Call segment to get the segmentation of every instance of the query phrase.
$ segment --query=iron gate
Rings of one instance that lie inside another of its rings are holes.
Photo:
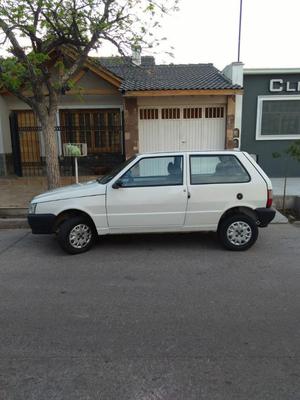
[[[70,176],[74,175],[73,165],[74,165],[72,158],[62,156],[62,143],[87,143],[88,151],[88,156],[80,159],[79,168],[80,175],[102,175],[110,170],[124,159],[123,130],[119,118],[118,125],[116,116],[112,119],[104,118],[102,109],[98,114],[88,110],[77,114],[73,110],[61,112],[60,117],[61,125],[55,127],[58,143],[60,172],[62,176]],[[15,173],[19,176],[44,176],[46,173],[45,152],[41,129],[38,125],[36,118],[33,112],[31,110],[14,112],[10,116],[10,122]]]

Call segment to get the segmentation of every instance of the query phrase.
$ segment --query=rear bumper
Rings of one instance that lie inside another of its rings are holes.
[[[52,214],[29,214],[27,218],[33,234],[49,234],[53,233],[53,228],[56,215]]]
[[[261,227],[265,227],[274,219],[276,212],[273,208],[258,208],[255,210],[256,212],[259,223],[258,226]]]

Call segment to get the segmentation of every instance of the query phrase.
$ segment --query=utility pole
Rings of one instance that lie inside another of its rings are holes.
[[[242,12],[243,4],[243,0],[240,0],[240,5],[239,22],[239,27],[238,44],[238,60],[236,61],[240,62],[240,50],[241,38],[241,34],[242,18]]]

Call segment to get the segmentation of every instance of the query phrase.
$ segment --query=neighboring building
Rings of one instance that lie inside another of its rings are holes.
[[[76,78],[77,88],[66,92],[61,98],[57,120],[57,134],[62,174],[70,174],[70,160],[62,158],[62,145],[66,142],[87,142],[88,156],[80,161],[81,174],[88,175],[101,174],[123,159],[137,152],[145,152],[179,150],[198,150],[234,148],[233,136],[234,128],[240,129],[241,114],[240,101],[235,98],[242,95],[242,87],[236,79],[236,75],[242,76],[242,65],[235,62],[221,73],[212,64],[156,65],[153,57],[143,57],[133,60],[111,57],[109,58],[90,58],[85,67]],[[43,175],[45,170],[43,142],[36,118],[28,106],[9,93],[3,93],[0,97],[0,174],[16,174],[22,176]]]
[[[287,157],[274,158],[273,153],[280,153],[284,155],[284,151],[296,140],[300,140],[300,69],[244,69],[244,86],[242,128],[241,149],[256,155],[259,163],[266,172],[272,177],[284,176],[287,165]],[[288,164],[287,176],[300,176],[300,163],[291,159]]]

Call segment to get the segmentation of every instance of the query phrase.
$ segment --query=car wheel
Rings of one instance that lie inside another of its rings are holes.
[[[63,249],[70,254],[75,254],[82,253],[90,249],[93,245],[96,237],[96,233],[93,225],[91,221],[86,218],[82,217],[74,217],[64,221],[59,227],[57,233],[57,238],[60,245]]]
[[[258,228],[255,221],[250,217],[246,215],[242,214],[235,214],[224,219],[220,224],[218,231],[219,237],[224,247],[230,250],[239,251],[247,250],[249,248],[256,242],[258,235]]]

